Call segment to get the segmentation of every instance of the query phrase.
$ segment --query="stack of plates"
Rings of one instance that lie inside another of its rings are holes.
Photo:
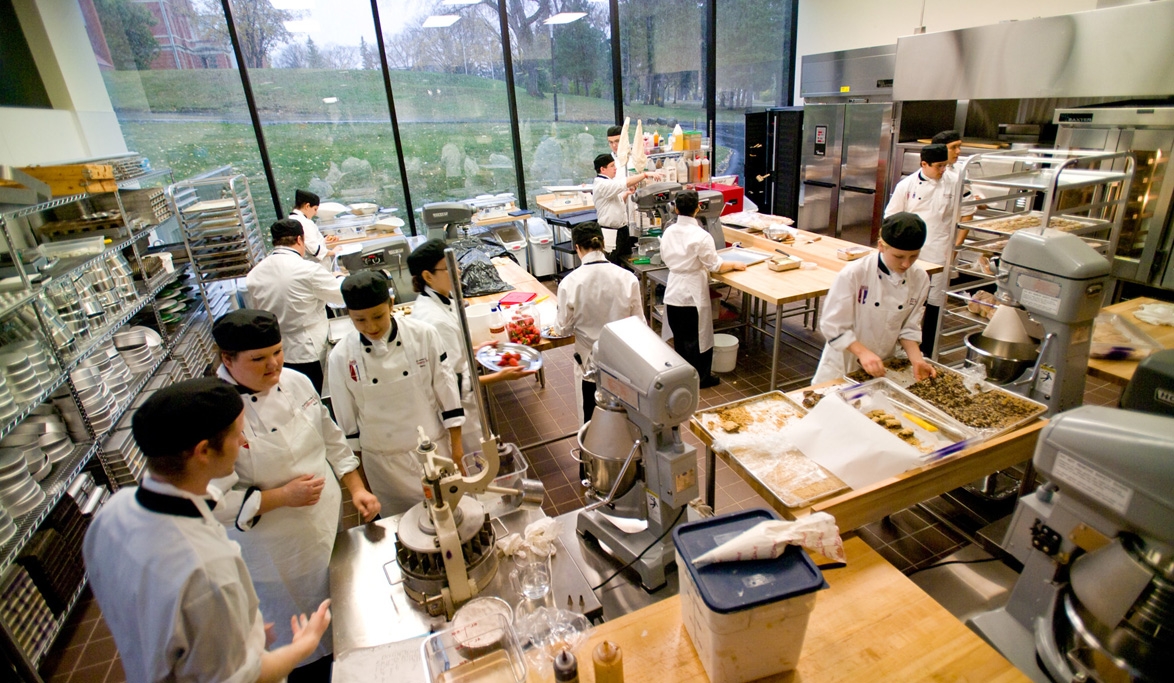
[[[63,386],[52,395],[52,402],[66,424],[70,438],[76,443],[88,441],[90,437],[85,425],[85,421],[67,386]]]
[[[21,449],[0,447],[0,502],[15,519],[33,510],[45,500],[45,493],[34,481],[29,473],[24,454]]]
[[[30,361],[29,357],[24,351],[12,351],[5,353],[0,353],[0,366],[5,376],[9,392],[18,406],[27,404],[40,396],[42,388],[35,369]]]
[[[144,472],[146,463],[145,457],[133,437],[132,432],[129,428],[115,430],[103,443],[103,450],[110,473],[119,487],[136,485],[140,482]]]
[[[23,567],[18,566],[8,573],[0,590],[0,615],[14,639],[24,652],[37,652],[45,647],[54,631],[55,619],[51,610],[28,573]]]

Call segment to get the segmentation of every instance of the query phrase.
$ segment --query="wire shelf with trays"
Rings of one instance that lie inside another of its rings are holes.
[[[39,666],[42,662],[61,632],[88,585],[88,574],[83,574],[81,582],[68,602],[65,610],[52,621],[50,627],[40,645],[35,652],[31,653],[34,665]]]

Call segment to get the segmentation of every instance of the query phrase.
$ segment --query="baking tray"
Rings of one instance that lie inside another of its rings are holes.
[[[1094,321],[1090,351],[1090,357],[1113,360],[1139,360],[1164,349],[1159,343],[1124,317],[1117,314],[1101,312]],[[1102,334],[1098,341],[1098,330]]]
[[[978,433],[945,414],[929,403],[907,392],[885,376],[842,389],[838,393],[845,402],[865,415],[874,410],[881,410],[899,421],[903,429],[911,429],[918,443],[905,441],[921,452],[924,459],[931,459],[958,450],[959,444],[969,444],[977,441]],[[878,424],[876,428],[891,431]],[[933,429],[928,429],[925,425],[932,425]]]
[[[968,425],[953,417],[944,409],[909,392],[908,386],[902,388],[909,396],[930,406],[935,411],[944,416],[954,419],[984,439],[988,439],[1001,434],[1012,431],[1036,420],[1047,411],[1047,406],[984,380],[980,380],[974,377],[950,368],[944,368],[946,371],[961,377],[966,388],[974,395],[992,392],[1029,404],[1033,408],[1031,412],[1018,419],[998,427],[975,427]],[[940,371],[945,366],[938,366]]]
[[[1020,230],[1040,228],[1043,218],[1042,212],[1034,211],[1026,213],[1000,216],[960,223],[959,228],[999,234],[1008,236]],[[1102,220],[1075,216],[1064,215],[1051,217],[1049,226],[1067,232],[1079,232],[1094,229],[1108,229],[1112,227],[1110,223]],[[1033,226],[1013,227],[1010,223],[1025,217],[1033,217],[1037,223]],[[972,245],[966,245],[968,249]]]
[[[238,207],[235,200],[231,198],[220,199],[199,201],[182,209],[183,213],[190,214],[202,213],[223,212],[229,210],[234,210]]]
[[[736,247],[732,247],[716,251],[722,260],[742,263],[748,266],[762,262],[772,257],[772,255],[752,249]]]
[[[893,361],[900,360],[908,361],[907,359],[894,357],[884,361],[886,368],[886,373],[884,378],[888,379],[903,389],[915,383],[912,365],[911,364],[899,370],[894,370],[890,365]],[[958,374],[957,371],[930,359],[925,360],[939,372],[948,372]],[[853,384],[861,384],[861,380],[856,379],[849,375],[845,375],[844,379]],[[863,381],[871,381],[876,378],[871,378]]]
[[[751,444],[729,446],[726,452],[760,485],[768,490],[785,505],[792,508],[806,507],[814,502],[850,490],[844,482],[797,450],[785,447],[764,449]],[[753,423],[760,426],[756,436],[767,439],[779,435],[790,421],[805,416],[807,411],[784,393],[778,390],[707,409],[694,414],[695,424],[712,442],[722,438],[736,438],[737,433],[752,438],[757,432],[743,428],[734,433],[726,432],[720,425],[720,413],[735,408],[748,408],[751,417],[783,417],[784,421],[770,423],[760,419]]]

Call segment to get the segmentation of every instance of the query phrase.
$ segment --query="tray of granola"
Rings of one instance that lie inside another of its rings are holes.
[[[975,220],[960,224],[959,227],[966,229],[1008,235],[1021,230],[1041,227],[1043,220],[1042,212],[1033,211],[1028,213]],[[1069,216],[1051,216],[1048,223],[1048,227],[1066,232],[1082,232],[1086,231],[1111,228],[1111,224],[1102,220],[1083,217]]]
[[[947,415],[984,438],[989,438],[1015,429],[1036,419],[1046,412],[1047,407],[1043,404],[1016,394],[984,380],[951,370],[909,385],[903,390],[932,406],[934,410]]]
[[[806,410],[789,398],[782,392],[778,390],[699,411],[692,417],[711,442],[724,436],[735,434],[764,436],[776,434],[791,420],[800,418],[806,414]]]
[[[821,499],[849,490],[847,484],[794,448],[780,450],[747,445],[731,447],[727,452],[750,476],[774,495],[786,506],[792,508],[805,507]]]
[[[879,427],[888,431],[918,450],[926,457],[960,442],[974,438],[977,434],[955,420],[941,413],[918,398],[909,394],[887,377],[881,377],[843,389],[838,393],[844,401],[862,413]]]

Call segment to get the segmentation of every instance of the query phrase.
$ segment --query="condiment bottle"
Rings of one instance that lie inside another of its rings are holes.
[[[557,683],[578,683],[579,678],[576,657],[568,650],[564,649],[554,658],[553,662],[554,678]]]
[[[596,683],[623,683],[623,657],[621,647],[611,642],[606,640],[598,644],[593,652],[593,659],[595,679]]]
[[[494,306],[491,312],[489,324],[491,336],[499,342],[505,342],[509,341],[508,335],[506,331],[506,322],[505,317],[499,306]]]

